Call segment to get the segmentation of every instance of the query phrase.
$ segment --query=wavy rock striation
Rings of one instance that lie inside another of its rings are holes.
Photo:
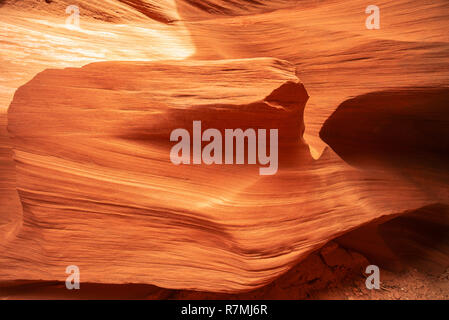
[[[391,172],[352,169],[328,149],[319,160],[313,160],[303,136],[304,128],[303,114],[308,95],[290,63],[278,59],[259,58],[236,60],[141,62],[107,62],[90,64],[84,67],[46,70],[18,89],[8,111],[8,129],[11,135],[17,174],[17,188],[23,208],[22,226],[13,237],[1,243],[0,268],[3,280],[66,280],[65,267],[74,264],[80,267],[83,282],[104,283],[145,283],[167,288],[188,289],[219,292],[239,292],[261,287],[287,271],[310,253],[336,237],[376,218],[447,201],[446,193],[429,193],[420,186]],[[191,128],[192,120],[201,120],[205,128],[279,128],[279,170],[275,176],[260,176],[255,165],[175,165],[170,162],[170,132],[177,128]]]

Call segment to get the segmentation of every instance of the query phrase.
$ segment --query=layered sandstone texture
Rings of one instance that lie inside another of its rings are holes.
[[[17,91],[8,112],[8,129],[12,140],[17,179],[17,188],[23,208],[22,227],[6,241],[1,262],[5,279],[29,279],[64,280],[66,266],[76,264],[83,272],[83,281],[107,283],[145,283],[170,288],[233,292],[259,287],[276,278],[311,252],[342,233],[380,216],[403,212],[448,199],[446,192],[430,195],[419,186],[388,173],[362,172],[351,168],[329,151],[322,159],[315,161],[302,137],[304,131],[303,112],[309,96],[290,63],[274,59],[261,58],[249,60],[166,62],[108,62],[91,64],[84,67],[43,71]],[[216,128],[223,131],[227,128],[279,128],[279,171],[273,176],[261,176],[255,165],[174,165],[170,160],[170,133],[178,127],[190,130],[193,120],[201,120],[204,128]]]
[[[365,0],[337,1],[150,0],[64,1],[6,0],[0,3],[0,286],[18,280],[65,281],[68,264],[80,267],[82,283],[115,285],[127,283],[153,285],[164,288],[237,294],[258,288],[256,297],[277,297],[276,293],[266,293],[264,285],[296,288],[294,284],[321,279],[324,284],[339,265],[375,263],[395,271],[411,264],[443,274],[448,267],[448,164],[449,5],[447,1],[378,0],[375,4],[380,8],[381,22],[379,30],[366,30]],[[170,160],[170,132],[181,127],[190,131],[194,120],[201,120],[203,129],[279,128],[279,169],[275,175],[261,177],[258,165],[174,165]],[[66,26],[66,7],[77,4],[80,11],[80,27]],[[311,275],[317,256],[327,271]],[[334,240],[349,250],[345,254],[327,243]],[[340,252],[337,261],[327,259],[330,247]],[[368,260],[353,256],[355,251],[362,253]],[[290,290],[281,297],[294,296]]]

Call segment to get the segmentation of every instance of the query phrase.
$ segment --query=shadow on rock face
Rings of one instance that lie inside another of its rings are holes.
[[[422,272],[434,275],[438,275],[444,272],[449,266],[449,206],[437,204],[405,213],[387,221],[381,219],[356,229],[334,240],[346,248],[358,251],[368,258],[371,263],[376,264],[385,269],[398,272],[411,268],[415,268]]]
[[[352,165],[361,167],[368,166],[383,166],[423,168],[436,168],[447,172],[449,168],[447,164],[449,159],[449,111],[447,107],[449,103],[449,88],[408,88],[402,90],[375,92],[359,96],[343,102],[324,124],[320,132],[320,137],[344,160]]]

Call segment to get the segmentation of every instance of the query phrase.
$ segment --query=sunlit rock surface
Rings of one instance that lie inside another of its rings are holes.
[[[66,26],[66,9],[73,1],[5,0],[0,5],[0,288],[15,280],[65,280],[65,266],[76,263],[82,270],[82,280],[101,284],[120,283],[154,284],[161,287],[235,293],[266,285],[293,288],[304,279],[322,279],[325,288],[329,272],[308,274],[321,247],[336,237],[341,245],[363,253],[370,262],[397,269],[399,256],[407,256],[407,265],[421,265],[428,257],[434,271],[448,269],[447,232],[447,114],[446,105],[449,76],[449,3],[443,0],[428,2],[381,0],[375,3],[381,10],[380,30],[366,30],[366,1],[243,1],[212,0],[77,1],[80,11],[80,27]],[[279,170],[275,176],[258,176],[258,166],[174,166],[169,160],[169,131],[179,127],[190,129],[193,120],[201,120],[204,128],[263,127],[275,126],[280,129]],[[290,291],[272,291],[265,286],[247,297],[298,297]],[[152,298],[168,297],[158,291]],[[395,234],[406,230],[406,234],[395,239]],[[180,292],[178,298],[193,296]],[[444,297],[438,292],[427,297]],[[9,104],[9,124],[6,115]]]
[[[111,283],[146,283],[171,288],[234,292],[258,287],[274,279],[309,253],[342,233],[379,216],[403,212],[439,201],[438,195],[430,195],[406,180],[385,174],[360,172],[347,166],[330,152],[319,161],[314,161],[301,135],[304,130],[302,118],[308,95],[288,62],[271,59],[176,62],[111,62],[92,64],[79,69],[46,70],[18,90],[8,111],[8,129],[12,138],[17,177],[17,188],[23,207],[23,226],[15,238],[7,242],[1,264],[6,279],[65,279],[64,266],[74,264],[82,268],[84,281]],[[255,165],[174,165],[169,159],[171,131],[177,128],[189,128],[195,119],[201,119],[205,126],[215,128],[279,128],[279,170],[275,176],[261,176]]]

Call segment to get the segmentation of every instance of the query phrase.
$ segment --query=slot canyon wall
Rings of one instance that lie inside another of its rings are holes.
[[[399,298],[448,299],[449,293],[448,149],[449,6],[448,2],[377,1],[381,11],[381,29],[366,30],[364,1],[209,1],[20,1],[8,0],[0,2],[0,71],[0,297],[196,299],[203,298],[291,299],[314,298]],[[170,160],[170,132],[181,127],[190,131],[194,120],[201,120],[203,129],[274,128],[279,130],[279,163],[276,175],[259,176],[259,165],[173,164]],[[364,270],[368,264],[378,264],[385,276],[381,292],[368,292],[364,286]],[[78,265],[86,290],[71,296],[63,286],[68,265]],[[66,7],[77,4],[80,11],[80,28],[66,28]]]

